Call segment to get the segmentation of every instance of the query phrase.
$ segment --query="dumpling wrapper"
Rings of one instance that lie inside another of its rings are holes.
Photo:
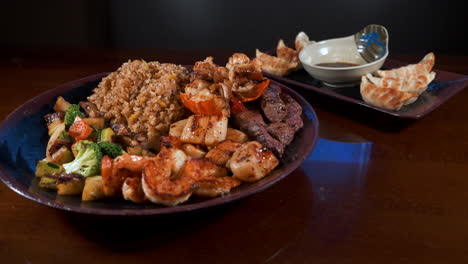
[[[361,79],[360,92],[362,97],[365,102],[372,105],[390,110],[400,110],[404,106],[412,103],[418,99],[418,95],[416,94],[400,91],[396,89],[386,88],[380,87],[370,82],[366,76],[362,76]]]
[[[422,75],[413,76],[415,75],[408,76],[396,77],[385,77],[381,78],[372,76],[370,73],[365,76],[374,84],[379,87],[384,88],[395,89],[403,92],[407,92],[411,93],[420,94],[426,90],[429,84],[434,80],[436,74],[435,72],[432,72]]]
[[[375,73],[381,77],[393,78],[406,77],[410,77],[414,78],[417,76],[425,75],[431,72],[433,67],[435,63],[435,55],[431,52],[426,55],[420,62],[416,64],[412,64],[395,69],[391,70],[380,70]]]
[[[285,45],[282,39],[280,39],[278,43],[276,53],[277,57],[282,59],[288,62],[289,63],[289,67],[293,67],[296,68],[299,64],[298,52],[295,50],[290,48]]]
[[[299,69],[301,66],[299,59],[298,54],[300,50],[295,50],[291,48],[287,47],[281,38],[278,42],[276,50],[276,57],[262,52],[257,49],[256,52],[256,59],[261,62],[262,66],[261,67],[263,71],[269,73],[280,76],[284,76],[290,73],[291,71]],[[298,45],[303,48],[304,47],[300,45],[306,45],[302,42],[297,42],[297,38],[295,44],[297,49]],[[302,32],[304,34],[308,42],[308,37]]]
[[[256,59],[261,62],[261,67],[263,71],[269,73],[280,76],[284,76],[290,73],[295,67],[294,65],[289,65],[291,64],[287,61],[283,59],[269,55],[260,51],[257,48],[256,53]]]
[[[310,41],[308,35],[301,31],[301,33],[300,31],[296,37],[295,42],[295,48],[298,53],[306,46],[311,43],[313,43],[313,41]]]

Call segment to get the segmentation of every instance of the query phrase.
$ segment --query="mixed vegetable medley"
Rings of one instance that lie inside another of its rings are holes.
[[[80,109],[80,105],[67,102],[63,97],[59,97],[54,107],[55,113],[46,115],[47,127],[50,138],[47,147],[46,154],[46,158],[38,162],[36,170],[36,176],[40,177],[39,186],[50,189],[56,189],[59,195],[77,195],[83,193],[83,200],[93,200],[103,196],[102,191],[97,191],[102,184],[102,180],[100,176],[102,158],[107,155],[113,159],[125,153],[121,145],[112,142],[112,136],[116,134],[103,117],[85,117],[85,115]]]

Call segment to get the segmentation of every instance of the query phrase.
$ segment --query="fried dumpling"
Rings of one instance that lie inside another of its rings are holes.
[[[417,100],[418,96],[417,94],[410,93],[401,91],[396,89],[386,88],[381,87],[374,84],[368,80],[368,77],[362,75],[361,79],[360,92],[363,99],[366,103],[376,106],[391,110],[399,110],[403,106],[412,103]]]
[[[307,45],[312,42],[309,39],[308,35],[303,32],[299,32],[297,36],[296,35],[295,44],[295,48],[298,53]]]
[[[409,76],[395,77],[383,77],[381,78],[372,76],[371,74],[367,74],[366,76],[371,82],[377,86],[382,88],[386,88],[395,89],[403,92],[407,92],[411,93],[420,94],[426,90],[429,83],[433,81],[435,77],[435,72],[431,72],[422,75],[412,76],[414,75]]]
[[[391,70],[380,70],[375,73],[381,77],[390,77],[394,78],[401,77],[412,77],[424,75],[430,73],[435,63],[435,55],[431,52],[426,55],[420,62],[416,64],[412,64],[395,69]]]
[[[298,52],[295,50],[290,48],[285,45],[282,39],[280,39],[277,46],[277,50],[276,53],[277,57],[282,59],[285,60],[290,63],[290,67],[292,67],[295,65],[296,68],[299,64]]]
[[[282,76],[286,75],[296,67],[284,59],[283,59],[269,55],[260,51],[257,48],[256,53],[256,59],[261,62],[261,67],[264,72],[270,73],[276,75]]]
[[[299,51],[289,47],[287,47],[282,39],[280,39],[277,46],[276,51],[276,56],[277,57],[260,52],[257,48],[256,53],[256,59],[261,62],[262,71],[276,75],[283,76],[288,74],[292,71],[297,69],[301,67],[298,55]],[[303,42],[297,42],[296,38],[296,49],[298,46],[303,47],[301,44]],[[306,36],[308,41],[308,37],[304,34]]]

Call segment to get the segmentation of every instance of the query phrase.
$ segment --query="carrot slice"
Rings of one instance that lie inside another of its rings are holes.
[[[93,131],[93,128],[89,125],[82,119],[80,117],[76,117],[74,122],[70,128],[68,132],[76,141],[83,140],[89,137]]]

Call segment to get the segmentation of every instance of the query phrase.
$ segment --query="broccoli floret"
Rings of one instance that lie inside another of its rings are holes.
[[[102,153],[111,157],[111,158],[115,158],[125,153],[120,145],[107,141],[99,143],[99,147],[100,147]]]
[[[100,175],[101,160],[103,155],[98,144],[87,140],[81,140],[72,146],[74,153],[78,153],[73,161],[62,165],[66,172],[67,173],[77,173],[82,175],[86,177],[89,176]]]
[[[80,110],[80,106],[77,104],[72,104],[66,111],[64,118],[64,121],[66,126],[71,126],[74,122],[75,118],[78,116],[82,118],[84,117],[84,115]]]

